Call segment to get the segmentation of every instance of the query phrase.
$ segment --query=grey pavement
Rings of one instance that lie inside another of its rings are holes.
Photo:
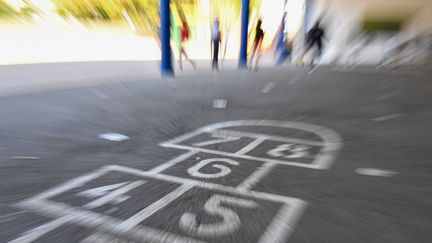
[[[263,68],[255,72],[228,70],[216,73],[201,71],[195,74],[187,72],[174,79],[160,79],[150,66],[127,62],[106,64],[82,64],[78,67],[64,64],[25,67],[35,83],[25,85],[25,75],[21,66],[1,68],[0,76],[23,81],[21,86],[12,91],[2,85],[0,104],[0,242],[194,242],[412,242],[430,242],[432,238],[432,171],[431,156],[432,126],[431,73],[426,71],[395,71],[361,67],[348,71],[330,67],[320,67],[311,74],[304,69],[285,66],[280,68]],[[215,123],[236,124],[217,134],[210,128],[171,143],[166,141]],[[130,138],[122,141],[108,141],[98,137],[105,133],[119,133]],[[328,158],[329,166],[313,167],[314,160],[323,156]],[[332,131],[342,139],[324,142],[319,134],[332,135]],[[256,178],[248,189],[238,189],[245,179]],[[56,80],[65,81],[54,88],[50,84]],[[39,81],[46,86],[36,88]],[[88,70],[74,73],[70,70]],[[334,146],[326,151],[325,146]]]

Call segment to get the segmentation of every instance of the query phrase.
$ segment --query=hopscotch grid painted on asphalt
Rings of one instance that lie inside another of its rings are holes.
[[[12,242],[31,242],[42,237],[49,232],[68,223],[72,223],[99,230],[106,234],[123,235],[126,239],[137,238],[159,242],[202,242],[213,237],[222,237],[242,229],[241,220],[235,210],[221,206],[229,203],[239,208],[254,210],[257,205],[256,199],[280,204],[280,208],[256,241],[266,243],[285,241],[294,228],[295,222],[299,219],[307,204],[302,199],[250,190],[278,165],[299,166],[314,169],[329,169],[342,145],[340,137],[331,130],[318,126],[303,123],[265,120],[243,120],[212,124],[162,143],[161,146],[187,150],[187,152],[147,171],[116,165],[105,166],[91,173],[78,177],[20,203],[16,206],[23,209],[37,212],[56,219],[25,233]],[[204,210],[211,215],[218,215],[224,219],[220,223],[200,225],[192,213],[185,212],[180,219],[179,226],[185,236],[144,225],[147,219],[164,211],[163,209],[194,188],[198,188],[215,192],[204,205]],[[127,219],[118,219],[94,211],[95,208],[112,203],[120,203],[129,198],[126,193],[146,184],[150,180],[163,181],[176,185],[176,189],[146,206]],[[108,186],[113,190],[105,192],[107,185],[85,191],[87,195],[95,194],[97,198],[81,207],[70,205],[55,198],[60,195],[86,186],[109,173],[121,173],[142,178],[133,182],[128,181]],[[303,130],[319,136],[322,141],[316,141],[229,130],[224,128],[236,126],[268,126]],[[241,182],[234,185],[224,185],[206,181],[208,179],[216,179],[230,175],[233,167],[240,165],[235,159],[245,159],[263,162]],[[223,156],[199,161],[187,170],[192,179],[170,175],[168,170],[197,155],[197,153],[205,153],[211,156]],[[255,139],[236,152],[227,152],[201,148],[213,144],[236,141],[242,137],[247,137]],[[245,155],[258,147],[267,139],[284,143],[266,152],[268,156],[283,157],[283,160]],[[181,145],[181,143],[203,133],[210,133],[216,139],[194,143],[195,146]],[[296,159],[308,158],[310,146],[321,146],[311,162],[295,162]],[[204,173],[199,170],[210,165],[220,171],[216,173]]]

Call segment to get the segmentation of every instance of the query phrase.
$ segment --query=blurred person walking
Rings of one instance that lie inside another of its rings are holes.
[[[183,70],[183,66],[182,59],[183,56],[189,61],[195,70],[196,70],[196,65],[188,56],[185,50],[184,45],[185,41],[187,41],[188,40],[190,35],[189,32],[189,28],[187,23],[185,19],[183,17],[181,20],[181,24],[179,36],[177,43],[179,50],[179,62],[180,70]]]
[[[311,70],[315,67],[314,62],[315,64],[315,59],[316,59],[320,58],[322,53],[323,47],[322,41],[325,36],[325,32],[324,32],[323,28],[320,27],[320,21],[318,20],[310,31],[307,33],[306,38],[306,48],[302,56],[301,60],[303,60],[305,56],[310,50],[316,46],[316,50],[313,51],[311,59],[309,63],[310,65]]]
[[[221,34],[219,28],[219,19],[216,17],[212,25],[211,37],[212,61],[212,69],[216,71],[219,70],[218,62],[218,58],[221,41]]]
[[[261,27],[262,23],[262,21],[263,20],[259,19],[256,26],[254,44],[253,42],[252,52],[251,56],[249,69],[251,69],[253,64],[253,60],[255,56],[257,54],[255,66],[255,70],[256,70],[258,66],[258,62],[260,57],[260,51],[264,37],[264,32]]]

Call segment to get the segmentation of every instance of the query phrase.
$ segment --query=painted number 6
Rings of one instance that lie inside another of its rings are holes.
[[[236,161],[230,159],[224,158],[211,158],[213,159],[208,159],[200,161],[200,162],[188,169],[188,173],[193,176],[199,178],[216,178],[223,177],[231,173],[231,169],[225,165],[217,164],[212,165],[213,168],[217,168],[220,172],[208,174],[200,172],[200,168],[201,169],[207,165],[214,162],[223,162],[232,165],[238,165],[240,164]]]
[[[222,217],[223,218],[222,222],[217,223],[213,224],[200,224],[197,222],[196,215],[188,212],[182,215],[179,223],[180,228],[188,233],[200,236],[209,237],[216,237],[227,234],[235,232],[241,225],[241,221],[238,215],[232,210],[228,208],[220,205],[231,205],[246,208],[253,208],[258,206],[255,202],[250,200],[242,199],[221,195],[216,194],[211,197],[204,205],[204,211],[208,214],[214,216]]]

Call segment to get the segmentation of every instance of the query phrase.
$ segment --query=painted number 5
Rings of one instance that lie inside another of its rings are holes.
[[[232,210],[228,208],[221,205],[222,204],[227,205],[231,205],[246,208],[253,208],[258,206],[255,202],[250,200],[242,199],[221,195],[216,194],[211,197],[204,205],[204,211],[209,214],[215,216],[222,217],[223,221],[218,223],[212,224],[200,224],[197,222],[196,215],[188,212],[183,215],[180,220],[180,228],[185,231],[192,234],[200,236],[209,237],[215,237],[228,234],[234,232],[241,226],[241,222],[239,216]]]
[[[267,154],[274,157],[280,157],[292,159],[293,158],[301,158],[309,156],[309,152],[307,151],[310,147],[303,145],[287,144],[283,144],[273,149],[268,151]],[[290,154],[285,154],[284,152],[288,152]]]

